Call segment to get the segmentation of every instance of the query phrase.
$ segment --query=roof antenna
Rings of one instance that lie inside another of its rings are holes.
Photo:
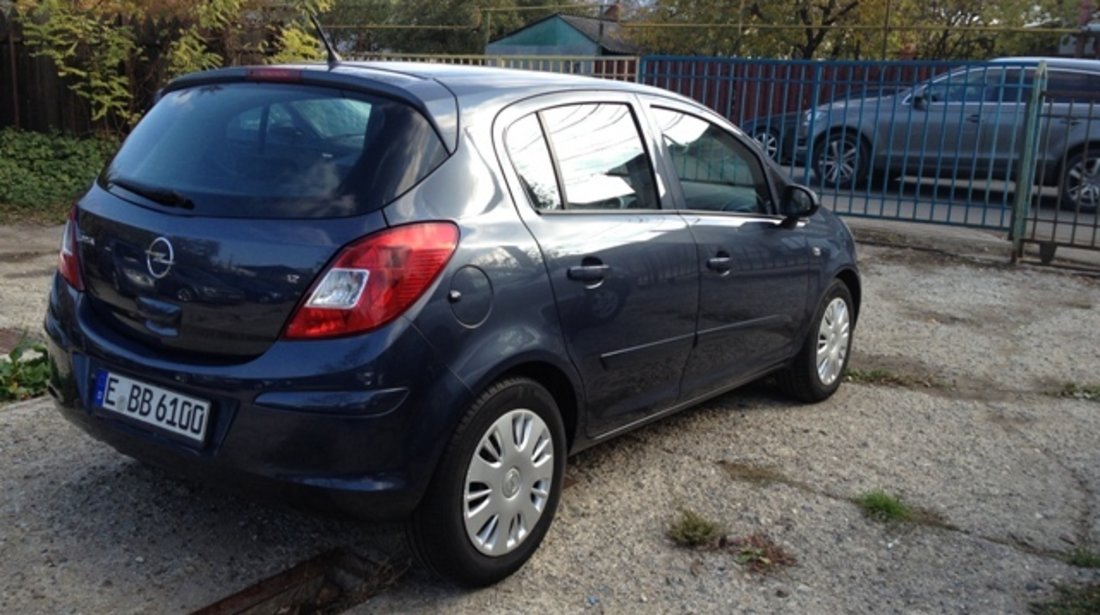
[[[332,42],[322,27],[313,11],[308,11],[309,17],[315,28],[317,33],[323,44],[327,53],[327,63],[329,68],[332,69],[339,65],[342,59],[336,51]]]

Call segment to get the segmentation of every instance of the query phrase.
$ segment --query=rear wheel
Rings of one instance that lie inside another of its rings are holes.
[[[417,558],[433,573],[466,586],[484,586],[502,580],[520,568],[535,552],[552,521],[560,495],[564,471],[565,437],[563,424],[555,401],[546,389],[530,379],[516,378],[497,383],[484,392],[469,408],[446,450],[423,502],[407,524],[408,539]]]
[[[1062,179],[1060,200],[1063,209],[1088,213],[1094,213],[1100,205],[1100,151],[1094,150],[1084,150],[1073,155],[1067,160]]]
[[[867,177],[870,166],[866,147],[857,135],[849,132],[836,132],[827,135],[819,141],[814,149],[813,167],[819,181],[827,188],[846,189],[855,187]]]
[[[813,324],[799,352],[790,366],[779,374],[780,384],[787,393],[798,399],[808,402],[821,401],[831,396],[838,389],[848,362],[852,338],[853,302],[848,288],[841,280],[834,280],[825,293],[815,313]]]

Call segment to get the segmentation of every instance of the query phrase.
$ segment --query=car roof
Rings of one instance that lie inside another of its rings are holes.
[[[679,97],[668,91],[628,81],[599,78],[582,75],[522,69],[421,62],[374,61],[370,62],[345,62],[338,65],[342,70],[361,71],[364,77],[374,77],[378,71],[437,81],[452,91],[459,100],[461,105],[469,99],[478,101],[493,100],[503,105],[513,100],[540,94],[574,90],[591,90],[618,91]]]
[[[1100,60],[1081,59],[1075,58],[1043,57],[1011,57],[997,58],[991,61],[997,63],[1005,63],[1025,65],[1036,65],[1042,62],[1046,62],[1048,66],[1059,68],[1066,68],[1090,71],[1095,72],[1100,72]]]
[[[188,74],[174,80],[164,87],[162,93],[195,86],[252,79],[255,73],[292,72],[301,76],[292,79],[276,76],[273,81],[300,81],[307,84],[360,88],[397,98],[415,106],[435,125],[450,152],[457,146],[458,117],[461,113],[482,110],[493,112],[517,101],[537,95],[571,91],[614,91],[653,95],[693,103],[690,99],[666,90],[631,82],[569,74],[518,69],[422,62],[360,62],[348,61],[331,65],[319,63],[231,67]],[[606,62],[619,62],[613,58]]]

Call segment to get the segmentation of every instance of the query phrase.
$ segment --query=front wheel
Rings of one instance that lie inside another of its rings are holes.
[[[802,346],[791,365],[779,374],[781,386],[787,393],[800,400],[808,402],[818,402],[830,397],[839,387],[848,362],[852,340],[853,304],[850,291],[842,281],[834,280],[825,293],[815,313],[813,324]]]
[[[1069,157],[1066,163],[1062,179],[1060,201],[1063,209],[1085,213],[1095,213],[1100,205],[1100,152],[1086,150]]]
[[[867,151],[860,137],[848,132],[835,132],[827,135],[816,144],[813,151],[813,167],[819,181],[827,188],[844,189],[852,188],[867,178],[870,167]]]
[[[539,384],[523,377],[501,381],[484,392],[468,409],[443,456],[423,502],[405,526],[414,555],[433,573],[466,586],[485,586],[500,581],[519,569],[535,552],[552,521],[560,495],[565,463],[565,432],[558,408],[551,394]]]

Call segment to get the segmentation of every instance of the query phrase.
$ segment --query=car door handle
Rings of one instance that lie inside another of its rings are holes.
[[[1070,126],[1075,126],[1081,123],[1081,119],[1071,118],[1060,118],[1059,123]]]
[[[567,277],[572,280],[587,282],[595,282],[603,280],[611,271],[611,266],[604,264],[595,264],[591,265],[584,265],[569,267],[567,270]]]
[[[973,123],[980,123],[982,115],[978,114],[972,114],[965,117],[966,121]]]
[[[731,268],[731,257],[724,255],[718,255],[707,260],[706,265],[708,269],[720,273],[727,273]]]

